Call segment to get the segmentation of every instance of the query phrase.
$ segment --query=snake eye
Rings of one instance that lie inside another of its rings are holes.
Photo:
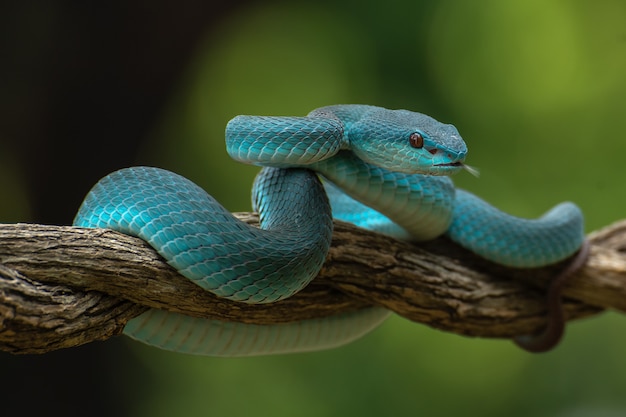
[[[410,134],[409,139],[409,144],[414,148],[422,148],[424,144],[424,139],[422,135],[418,132],[414,132]]]

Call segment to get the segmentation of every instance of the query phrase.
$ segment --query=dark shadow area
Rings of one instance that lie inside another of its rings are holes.
[[[136,153],[141,142],[153,128],[200,40],[211,33],[211,26],[241,2],[209,2],[197,0],[140,2],[135,1],[85,2],[56,0],[29,2],[10,1],[0,4],[0,129],[4,147],[19,159],[15,162],[26,182],[27,192],[33,215],[28,221],[52,224],[69,224],[88,189],[103,175],[118,168],[139,163]],[[134,381],[146,391],[150,378],[130,355],[121,339],[39,356],[16,357],[0,353],[2,411],[4,415],[130,416],[131,389]]]

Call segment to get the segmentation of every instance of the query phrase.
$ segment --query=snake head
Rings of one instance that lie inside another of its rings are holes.
[[[390,110],[382,108],[374,108],[364,114],[361,118],[350,125],[347,137],[350,148],[360,158],[366,162],[396,172],[425,174],[430,175],[450,175],[463,169],[467,148],[457,129],[452,124],[445,124],[423,114],[405,110]]]

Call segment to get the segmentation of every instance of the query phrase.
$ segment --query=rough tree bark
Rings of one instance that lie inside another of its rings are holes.
[[[104,339],[120,333],[127,321],[149,308],[159,308],[200,317],[263,324],[281,323],[325,316],[375,305],[383,306],[411,320],[447,331],[470,336],[507,338],[539,331],[545,321],[544,289],[561,265],[529,270],[505,268],[481,259],[443,238],[424,244],[409,243],[336,222],[331,251],[320,274],[306,289],[289,299],[268,305],[250,305],[232,302],[212,296],[178,274],[149,246],[142,240],[109,230],[28,224],[0,225],[0,350],[15,353],[41,353]],[[626,220],[589,235],[592,253],[587,265],[574,276],[564,291],[568,319],[585,317],[607,309],[626,311]],[[256,224],[256,216],[240,212],[239,219]]]

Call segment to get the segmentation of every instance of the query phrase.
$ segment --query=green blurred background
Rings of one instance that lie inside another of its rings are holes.
[[[193,179],[232,211],[249,211],[249,188],[256,169],[236,164],[225,155],[222,132],[227,121],[237,114],[302,115],[319,106],[340,103],[362,103],[415,110],[456,125],[470,148],[467,162],[482,171],[479,180],[463,172],[454,181],[512,214],[533,218],[562,200],[576,201],[585,212],[588,232],[626,216],[624,114],[626,91],[626,3],[620,0],[590,2],[542,1],[451,0],[438,2],[394,0],[383,2],[323,1],[293,3],[276,1],[242,3],[223,12],[201,31],[165,102],[130,153],[117,143],[114,153],[125,153],[131,164],[149,164],[171,169]],[[510,341],[476,340],[448,334],[395,317],[362,340],[341,349],[317,353],[241,359],[199,358],[163,352],[128,341],[111,342],[122,364],[109,357],[105,362],[116,371],[105,378],[119,392],[133,391],[111,401],[120,403],[120,415],[142,416],[346,416],[456,415],[497,416],[626,416],[626,323],[618,314],[608,313],[570,325],[564,343],[553,352],[536,356],[519,351]],[[4,221],[39,221],[27,186],[25,160],[19,158],[19,147],[0,141],[0,188],[5,196],[0,202],[0,218]],[[106,129],[111,120],[104,113],[94,130]],[[16,359],[3,354],[0,361],[7,370]],[[83,155],[90,163],[102,159],[97,152]],[[161,17],[162,36],[167,39],[168,19]],[[18,359],[45,365],[46,357]],[[80,158],[82,141],[73,146]],[[45,14],[34,21],[46,22]],[[68,406],[61,398],[58,407]],[[152,19],[148,11],[141,18]]]

